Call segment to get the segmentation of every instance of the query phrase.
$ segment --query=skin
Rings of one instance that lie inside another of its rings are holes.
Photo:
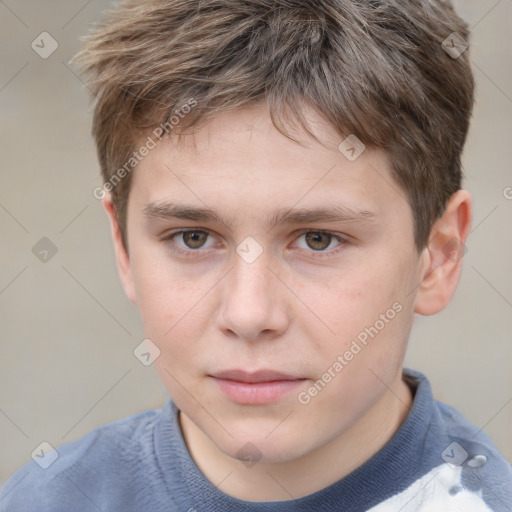
[[[308,495],[346,476],[380,450],[404,422],[412,403],[412,393],[400,374],[414,314],[431,315],[444,308],[455,290],[461,270],[461,258],[445,250],[450,240],[466,241],[471,221],[471,196],[464,189],[453,195],[444,213],[432,229],[431,242],[420,254],[414,246],[413,212],[393,177],[386,153],[367,149],[354,161],[349,161],[337,148],[343,139],[312,110],[308,114],[323,145],[301,133],[302,146],[281,135],[272,125],[267,109],[261,104],[220,114],[193,134],[161,141],[133,172],[127,219],[128,251],[123,247],[113,204],[108,196],[102,201],[110,219],[120,274],[126,293],[140,312],[146,336],[162,351],[153,364],[179,409],[181,429],[192,457],[205,476],[223,492],[240,499],[252,501],[281,501]],[[296,389],[270,405],[239,405],[223,394],[210,374],[226,369],[272,369],[306,379]],[[350,346],[354,339],[397,302],[403,307],[367,345],[307,404],[299,403],[298,393],[309,389]],[[272,211],[283,208],[318,208],[336,204],[358,211],[372,212],[373,216],[339,221],[298,222],[270,227],[266,220]],[[226,222],[149,218],[144,212],[149,204],[166,201],[212,209]],[[251,264],[237,254],[236,247],[250,235],[263,251]],[[248,441],[256,447],[260,458],[251,468],[239,460]],[[177,230],[191,228],[209,232],[192,240],[181,235],[170,238]],[[320,229],[345,239],[344,243],[329,235],[317,236]],[[172,247],[184,250],[189,257],[173,252]]]

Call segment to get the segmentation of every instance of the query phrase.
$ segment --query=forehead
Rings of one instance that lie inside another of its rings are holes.
[[[138,165],[134,172],[132,187],[145,214],[156,217],[165,210],[180,208],[184,216],[184,207],[191,206],[204,211],[189,214],[202,216],[196,220],[206,220],[213,205],[231,216],[232,223],[244,211],[251,209],[258,215],[265,206],[267,224],[278,223],[286,216],[285,212],[293,207],[302,208],[305,217],[311,213],[304,210],[329,206],[329,212],[323,212],[326,221],[329,215],[334,218],[336,207],[340,216],[368,219],[374,218],[405,198],[392,176],[389,160],[384,152],[366,149],[355,159],[347,159],[345,139],[312,111],[308,111],[308,120],[319,142],[299,131],[293,134],[300,140],[300,144],[286,137],[275,128],[265,107],[253,106],[220,114],[206,125],[194,128],[178,137],[163,139]],[[300,212],[293,219],[300,222]]]

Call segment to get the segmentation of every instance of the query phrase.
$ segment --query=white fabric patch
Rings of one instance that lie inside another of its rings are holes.
[[[459,512],[493,512],[482,499],[481,495],[463,488],[461,480],[462,467],[451,468],[447,463],[435,468],[414,483],[403,492],[390,498],[378,505],[371,508],[368,512]]]

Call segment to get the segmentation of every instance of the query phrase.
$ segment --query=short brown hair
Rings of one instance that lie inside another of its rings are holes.
[[[140,137],[149,129],[165,123],[193,98],[196,107],[180,123],[180,129],[210,119],[218,113],[254,102],[266,101],[275,127],[287,137],[296,140],[285,127],[285,120],[293,120],[313,136],[300,105],[310,105],[344,136],[355,134],[367,147],[385,150],[392,161],[394,178],[406,194],[414,216],[416,245],[419,251],[427,244],[433,223],[443,212],[449,197],[462,186],[461,158],[474,102],[474,80],[467,51],[454,55],[449,49],[464,49],[469,37],[468,25],[459,18],[448,0],[120,0],[86,38],[83,49],[75,58],[95,99],[92,133],[95,139],[103,178],[107,183],[131,156]],[[130,173],[123,173],[123,179],[110,188],[126,248],[126,209],[130,188]]]

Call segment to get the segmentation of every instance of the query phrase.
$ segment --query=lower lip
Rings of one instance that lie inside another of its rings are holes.
[[[245,382],[214,378],[223,393],[234,402],[244,405],[263,405],[277,401],[292,391],[297,389],[300,385],[304,383],[305,379],[262,382],[249,383]]]

